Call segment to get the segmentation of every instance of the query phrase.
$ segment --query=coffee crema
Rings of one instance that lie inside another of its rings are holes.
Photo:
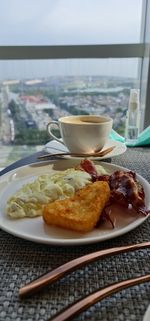
[[[71,124],[79,124],[83,125],[86,124],[99,124],[108,122],[109,120],[105,118],[101,117],[91,117],[91,115],[88,119],[88,117],[81,118],[83,117],[79,118],[77,116],[77,119],[74,115],[74,117],[70,117],[66,118],[68,117],[62,118],[60,120],[61,122]]]

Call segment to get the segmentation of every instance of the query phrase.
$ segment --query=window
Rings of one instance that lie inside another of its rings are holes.
[[[142,110],[143,114],[149,115],[148,107],[145,108],[145,102],[147,98],[148,74],[149,57],[145,58],[145,43],[148,43],[146,22],[149,21],[149,1],[135,0],[131,1],[107,0],[103,1],[95,0],[75,0],[49,0],[23,1],[15,0],[11,2],[6,0],[1,2],[0,17],[1,21],[0,38],[0,120],[1,162],[0,166],[4,166],[15,160],[41,148],[50,139],[46,131],[46,125],[51,118],[56,119],[62,115],[71,114],[87,113],[110,114],[114,119],[114,127],[120,134],[124,134],[125,118],[128,102],[130,88],[140,88],[142,96]]]
[[[0,45],[72,45],[101,44],[139,43],[140,41],[141,30],[142,8],[143,0],[104,0],[43,0],[12,0],[1,0],[0,7],[1,5],[0,16],[1,25],[0,32]]]

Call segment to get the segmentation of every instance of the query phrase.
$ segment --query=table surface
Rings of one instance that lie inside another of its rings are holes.
[[[127,234],[111,240],[99,243],[87,245],[66,247],[54,246],[34,243],[26,240],[20,239],[0,230],[0,240],[1,244],[0,251],[0,274],[1,278],[0,291],[0,320],[11,321],[11,320],[20,321],[44,321],[51,317],[68,305],[74,302],[88,294],[98,289],[115,282],[150,273],[150,267],[149,250],[147,249],[122,254],[112,257],[103,259],[89,264],[71,273],[59,281],[43,290],[39,293],[24,300],[19,300],[18,291],[20,287],[44,273],[72,259],[94,251],[111,247],[149,241],[150,221],[149,218],[140,226]],[[74,320],[80,320],[126,321],[142,321],[145,312],[150,301],[150,285],[148,282],[119,292],[99,302],[78,316]],[[124,154],[111,159],[112,163],[122,166],[137,172],[150,182],[150,148],[128,148]],[[0,174],[1,175],[10,170],[26,164],[35,162],[38,155],[43,153],[41,152],[25,158],[11,165],[3,170]]]

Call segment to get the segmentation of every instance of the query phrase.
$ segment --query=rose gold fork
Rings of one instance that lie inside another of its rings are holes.
[[[116,146],[112,146],[104,150],[91,153],[75,153],[67,152],[51,153],[39,156],[38,159],[46,159],[52,157],[70,156],[75,157],[102,157],[106,155],[112,151],[115,147]]]
[[[150,247],[150,242],[146,242],[142,243],[130,245],[119,247],[106,249],[94,252],[91,253],[80,257],[70,261],[41,276],[40,277],[24,286],[24,287],[20,288],[19,293],[20,298],[23,298],[31,295],[39,291],[46,286],[60,279],[65,275],[80,267],[85,265],[86,264],[94,261],[97,259],[106,257],[117,254],[141,249]]]

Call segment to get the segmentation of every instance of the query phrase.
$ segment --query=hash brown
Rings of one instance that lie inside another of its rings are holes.
[[[52,225],[72,230],[80,232],[87,232],[93,229],[98,221],[105,205],[109,198],[110,194],[110,189],[108,183],[104,181],[97,181],[92,184],[90,184],[77,191],[73,197],[68,198],[61,200],[57,200],[45,206],[43,210],[43,219],[48,225]]]

